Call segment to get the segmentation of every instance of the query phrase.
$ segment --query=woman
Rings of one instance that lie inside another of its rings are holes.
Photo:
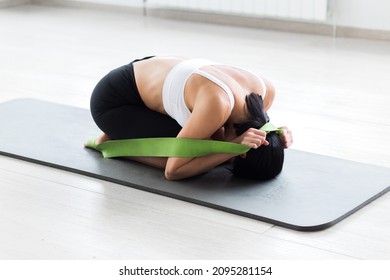
[[[132,62],[110,72],[96,86],[91,97],[91,113],[95,122],[104,133],[96,140],[95,145],[108,140],[159,137],[174,137],[228,141],[243,144],[253,149],[245,155],[216,154],[203,157],[191,158],[132,157],[131,159],[153,166],[165,169],[165,177],[169,180],[178,180],[203,173],[218,165],[234,158],[238,166],[233,168],[233,174],[260,179],[272,178],[280,172],[283,164],[283,146],[287,148],[292,142],[291,132],[285,127],[281,136],[272,133],[268,135],[257,128],[268,121],[266,112],[272,104],[276,92],[270,82],[257,76],[247,70],[200,59],[187,59],[175,57],[147,57]],[[259,156],[251,156],[254,151],[263,149],[267,155]],[[269,145],[272,139],[272,147],[265,149]]]

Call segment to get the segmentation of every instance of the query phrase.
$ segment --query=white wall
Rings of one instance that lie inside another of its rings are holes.
[[[333,0],[331,3],[331,8],[333,11],[334,22],[336,25],[369,29],[382,30],[390,30],[390,0]]]

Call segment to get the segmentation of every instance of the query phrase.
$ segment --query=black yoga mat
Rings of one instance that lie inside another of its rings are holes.
[[[284,170],[275,180],[260,182],[235,178],[225,166],[221,166],[201,176],[181,181],[166,181],[162,170],[157,169],[123,159],[103,159],[98,152],[83,148],[84,141],[100,134],[92,120],[88,110],[31,99],[18,99],[0,104],[0,154],[17,158],[117,183],[127,186],[202,205],[297,230],[308,231],[321,230],[333,225],[388,191],[390,187],[390,169],[386,168],[353,162],[315,154],[293,150],[286,150]]]

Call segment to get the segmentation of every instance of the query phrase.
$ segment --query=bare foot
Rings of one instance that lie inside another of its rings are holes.
[[[104,142],[111,140],[109,136],[108,135],[103,133],[95,142],[96,145],[98,145]]]
[[[96,138],[94,142],[95,146],[96,146],[106,141],[107,141],[111,140],[109,136],[103,133],[102,135],[101,135],[97,138]],[[86,143],[84,143],[84,147],[88,147],[88,144]]]

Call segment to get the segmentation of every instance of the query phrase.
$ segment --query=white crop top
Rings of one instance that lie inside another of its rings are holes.
[[[224,83],[213,75],[198,69],[204,66],[215,65],[222,65],[222,64],[203,59],[189,59],[191,60],[186,60],[176,65],[168,74],[164,82],[162,93],[163,104],[165,111],[183,127],[190,116],[191,113],[185,103],[184,94],[185,86],[188,79],[192,74],[198,74],[203,76],[218,85],[225,91],[229,98],[232,111],[234,104],[234,97],[230,88]],[[266,91],[265,81],[253,73],[245,69],[242,69],[255,75],[261,83],[263,92],[263,98],[265,97]],[[235,67],[241,69],[243,68]]]

